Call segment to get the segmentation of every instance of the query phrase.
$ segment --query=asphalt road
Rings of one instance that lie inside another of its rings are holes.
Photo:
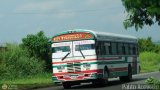
[[[133,75],[133,80],[131,82],[127,82],[123,83],[125,82],[120,82],[118,78],[116,78],[110,79],[108,85],[104,87],[96,86],[95,86],[90,83],[86,84],[87,83],[79,85],[72,87],[72,89],[66,89],[69,90],[137,90],[137,88],[140,88],[143,90],[147,90],[144,88],[143,89],[143,85],[146,83],[144,82],[148,77],[152,76],[157,78],[160,79],[160,72],[151,72],[153,73],[149,73],[141,74]],[[64,90],[63,86],[54,86],[52,87],[43,88],[39,89],[34,89],[37,90]],[[140,85],[142,85],[142,88],[141,86],[139,87],[137,86]],[[129,87],[126,86],[129,85]]]

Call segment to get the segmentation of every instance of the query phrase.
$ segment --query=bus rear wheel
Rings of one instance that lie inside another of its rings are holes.
[[[62,84],[65,90],[66,89],[70,89],[71,88],[71,84],[68,82],[63,82]]]
[[[122,76],[118,77],[120,78],[120,81],[125,82],[127,81],[128,82],[132,80],[132,69],[130,64],[128,67],[128,75],[126,76]]]

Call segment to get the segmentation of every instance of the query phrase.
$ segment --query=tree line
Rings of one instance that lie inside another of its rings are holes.
[[[51,61],[51,39],[49,37],[45,36],[44,32],[42,31],[41,31],[36,34],[35,35],[31,34],[27,35],[28,36],[22,39],[22,45],[21,43],[22,48],[26,48],[30,54],[30,56],[33,56],[45,61],[46,63],[46,70],[51,70],[51,68],[52,64],[51,66],[52,59]],[[138,41],[139,50],[140,54],[142,52],[152,52],[159,53],[160,51],[160,45],[156,44],[153,42],[151,37],[147,37],[149,38],[139,38]]]
[[[140,52],[152,52],[159,53],[160,51],[160,44],[155,44],[157,43],[153,42],[151,37],[147,37],[149,38],[142,38],[138,39],[139,49]]]
[[[46,65],[46,70],[50,70],[52,65],[51,64],[52,60],[51,59],[51,38],[46,36],[43,31],[42,31],[38,32],[38,33],[34,35],[35,34],[30,34],[26,36],[26,37],[22,39],[22,43],[20,44],[21,48],[27,49],[31,57],[35,57],[41,60],[45,61]],[[156,44],[153,42],[151,37],[147,37],[149,38],[139,38],[138,40],[139,52],[145,52],[145,51],[149,52],[153,52],[157,53],[160,52],[160,45]]]

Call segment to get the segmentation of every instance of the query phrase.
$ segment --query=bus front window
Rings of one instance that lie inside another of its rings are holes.
[[[81,45],[76,45],[75,47],[75,51],[79,51],[79,49],[82,50],[91,50],[95,49],[95,45],[93,44],[83,44]]]
[[[70,52],[70,47],[68,46],[62,46],[58,47],[53,47],[52,50],[53,53],[64,52]]]

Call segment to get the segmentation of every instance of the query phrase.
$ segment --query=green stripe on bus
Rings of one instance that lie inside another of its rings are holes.
[[[103,74],[99,74],[95,73],[90,76],[95,78],[95,79],[99,78],[103,78]]]
[[[114,77],[121,76],[127,76],[128,74],[128,72],[126,71],[121,71],[119,72],[110,72],[110,77]]]

